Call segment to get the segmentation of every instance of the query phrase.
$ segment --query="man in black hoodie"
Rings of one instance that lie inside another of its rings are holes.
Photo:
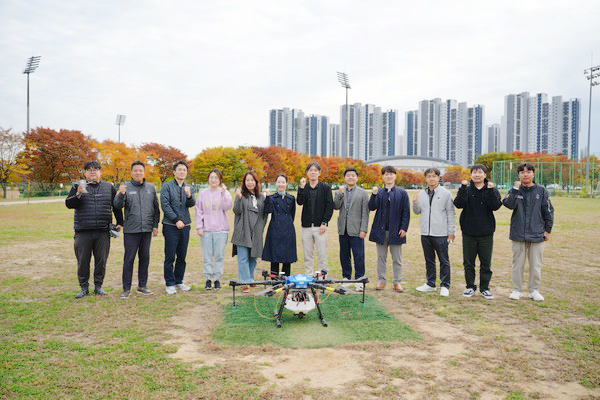
[[[86,179],[79,184],[73,185],[65,202],[67,208],[74,209],[74,248],[78,266],[77,273],[81,289],[75,298],[81,298],[89,294],[90,263],[92,254],[94,255],[94,292],[97,296],[107,294],[102,288],[106,264],[110,248],[110,236],[109,231],[113,213],[117,224],[116,230],[120,231],[123,224],[123,215],[121,210],[113,208],[113,199],[116,194],[116,190],[112,184],[100,180],[101,176],[101,165],[96,161],[89,161],[84,166],[84,174]]]
[[[549,240],[553,224],[553,216],[554,210],[546,190],[543,186],[537,185],[534,181],[535,167],[529,163],[522,163],[517,168],[519,179],[509,191],[503,202],[506,207],[513,210],[510,228],[510,240],[512,241],[513,259],[512,275],[514,288],[509,298],[513,300],[519,300],[523,282],[523,276],[526,258],[529,262],[529,297],[536,301],[543,301],[544,297],[539,293],[539,286],[541,279],[541,267],[544,242]]]
[[[465,273],[466,289],[463,294],[464,297],[471,297],[476,293],[477,287],[475,283],[475,265],[476,257],[479,256],[480,266],[480,292],[488,301],[494,298],[488,287],[492,276],[491,264],[493,247],[493,235],[495,231],[495,218],[493,212],[499,209],[502,205],[500,194],[493,184],[486,179],[487,169],[484,165],[476,164],[470,168],[471,174],[471,183],[463,180],[453,204],[458,208],[463,210],[460,216],[460,224],[463,236],[463,262]]]

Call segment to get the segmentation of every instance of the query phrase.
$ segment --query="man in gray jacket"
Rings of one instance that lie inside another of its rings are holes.
[[[520,299],[526,257],[529,261],[529,297],[536,301],[543,301],[544,297],[539,293],[539,286],[541,279],[541,267],[544,242],[549,240],[553,224],[553,216],[554,210],[547,193],[546,189],[542,186],[535,184],[534,179],[535,166],[528,163],[522,163],[517,168],[519,179],[509,191],[503,202],[506,207],[513,210],[510,228],[510,240],[512,241],[513,259],[512,275],[514,288],[509,298],[513,300]]]
[[[342,269],[342,275],[344,280],[352,280],[352,275],[351,252],[354,259],[355,269],[355,279],[362,278],[365,274],[365,262],[364,239],[367,233],[369,218],[369,207],[368,209],[369,196],[365,190],[357,185],[358,176],[358,172],[356,168],[347,168],[344,172],[344,178],[347,186],[340,186],[339,190],[335,193],[333,204],[334,209],[339,210],[338,221],[338,230],[340,249],[340,261]],[[362,290],[362,284],[357,284],[357,289]]]
[[[436,263],[435,259],[436,253],[440,262],[440,296],[449,296],[451,270],[448,252],[448,246],[455,238],[455,211],[451,192],[439,185],[440,171],[436,168],[429,168],[424,172],[428,187],[413,198],[413,210],[416,214],[420,214],[421,240],[425,258],[427,283],[415,289],[421,292],[434,292],[436,288]]]
[[[131,164],[131,181],[121,185],[114,199],[113,204],[115,208],[120,209],[125,208],[124,237],[124,248],[125,248],[122,279],[123,283],[123,292],[120,298],[125,299],[129,297],[131,292],[133,269],[136,253],[139,253],[138,276],[138,283],[137,292],[144,295],[153,295],[152,291],[147,288],[148,272],[150,257],[151,236],[157,236],[160,213],[158,201],[154,186],[145,180],[145,164],[140,161],[136,161]]]

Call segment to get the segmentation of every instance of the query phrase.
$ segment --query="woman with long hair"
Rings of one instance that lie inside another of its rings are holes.
[[[256,259],[262,255],[263,247],[263,233],[266,220],[266,215],[264,212],[264,203],[265,197],[260,191],[260,182],[255,172],[249,170],[243,176],[241,189],[236,189],[236,196],[233,207],[233,211],[235,215],[234,222],[234,231],[232,236],[233,250],[233,256],[238,256],[238,279],[242,282],[249,284],[254,283],[254,273],[256,266]],[[241,290],[246,293],[250,291],[248,285],[244,285]]]

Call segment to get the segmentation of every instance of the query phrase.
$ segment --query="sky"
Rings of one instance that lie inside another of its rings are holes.
[[[98,140],[117,139],[116,114],[127,115],[121,130],[121,140],[134,146],[151,141],[178,147],[191,158],[205,148],[219,146],[268,145],[269,109],[286,107],[302,109],[306,114],[327,115],[332,123],[340,123],[340,106],[345,103],[345,92],[337,80],[336,71],[347,72],[350,82],[349,103],[372,103],[384,109],[398,109],[400,129],[404,129],[404,112],[417,109],[419,100],[437,98],[485,105],[485,124],[500,123],[506,94],[526,92],[582,99],[580,146],[587,144],[589,95],[589,84],[583,71],[593,65],[600,65],[600,27],[597,1],[585,0],[570,2],[562,0],[448,1],[270,1],[144,1],[0,0],[0,127],[18,132],[26,131],[27,76],[22,73],[30,56],[42,56],[39,68],[30,77],[30,127],[79,130]],[[594,88],[592,100],[592,153],[600,154],[600,87]]]

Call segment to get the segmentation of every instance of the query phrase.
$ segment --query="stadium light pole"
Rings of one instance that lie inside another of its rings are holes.
[[[586,189],[589,184],[591,186],[588,188],[592,190],[590,179],[590,148],[591,126],[592,97],[592,88],[595,86],[600,84],[600,82],[594,80],[600,77],[600,65],[596,66],[593,66],[593,60],[590,68],[583,71],[590,83],[589,105],[588,122],[588,129],[587,148],[586,173]],[[591,195],[591,190],[589,192]]]
[[[30,106],[29,83],[29,75],[35,71],[39,65],[40,60],[42,56],[31,56],[28,60],[26,67],[22,73],[27,75],[27,133],[29,133],[30,127]]]
[[[347,74],[342,72],[337,72],[338,80],[342,86],[346,89],[345,118],[346,148],[346,157],[350,158],[349,130],[349,117],[348,94],[348,89],[352,89],[351,88]]]
[[[114,124],[118,125],[118,143],[120,143],[120,127],[125,124],[126,116],[124,115],[117,114],[116,123]]]

